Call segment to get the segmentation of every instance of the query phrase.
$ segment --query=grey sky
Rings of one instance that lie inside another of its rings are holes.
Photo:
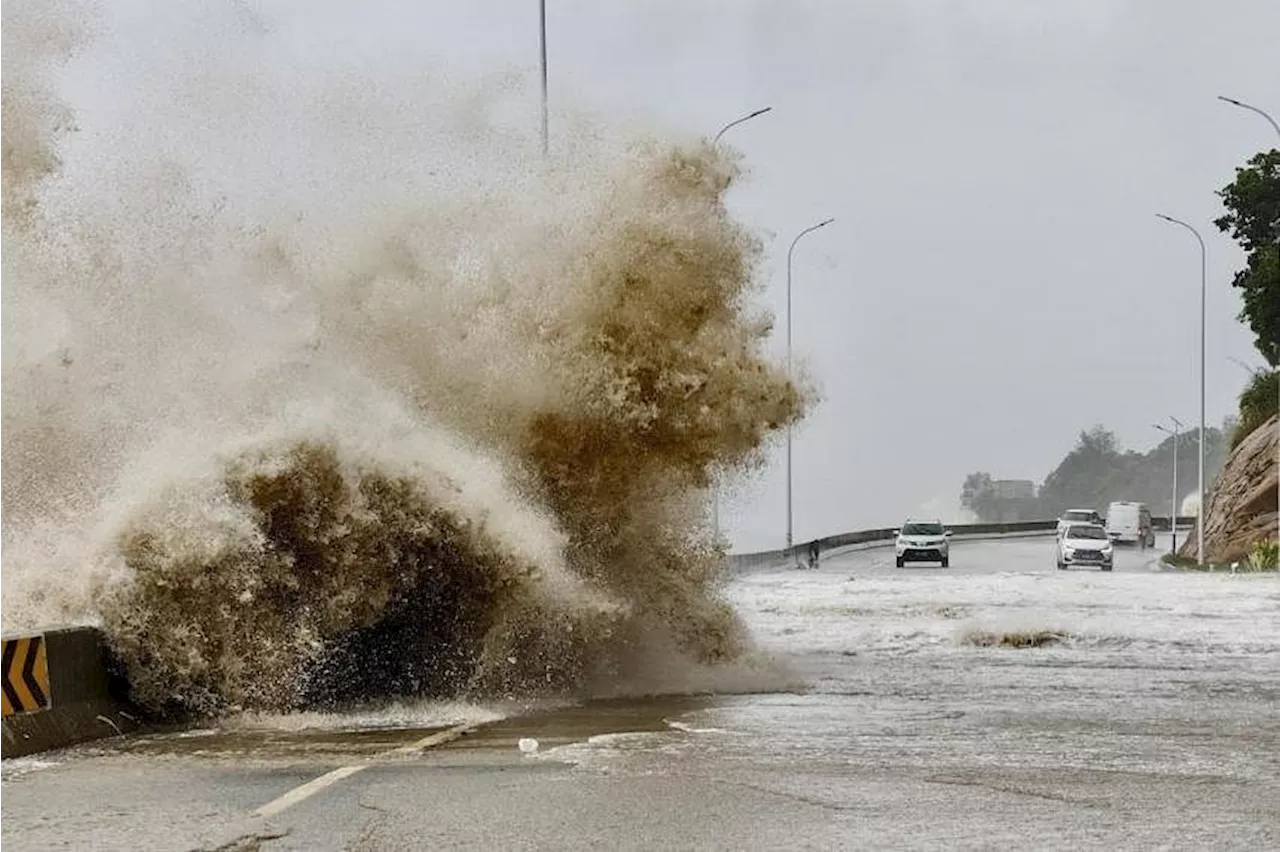
[[[613,104],[618,96],[684,127],[711,127],[755,106],[772,105],[776,112],[730,132],[754,171],[732,199],[743,217],[776,236],[768,254],[769,305],[781,312],[786,245],[797,229],[830,215],[838,223],[807,238],[797,251],[794,312],[798,344],[822,382],[827,400],[796,437],[796,538],[889,522],[937,497],[952,497],[969,470],[1040,480],[1070,447],[1078,430],[1100,420],[1118,431],[1123,443],[1145,447],[1161,437],[1148,424],[1170,413],[1190,422],[1197,416],[1197,251],[1192,237],[1153,218],[1157,209],[1199,224],[1210,244],[1209,417],[1214,424],[1231,411],[1245,375],[1227,356],[1253,360],[1250,336],[1234,322],[1239,300],[1226,283],[1240,256],[1209,224],[1219,209],[1214,194],[1245,156],[1272,143],[1266,123],[1214,101],[1221,92],[1280,108],[1280,3],[1180,3],[1162,2],[977,2],[708,4],[688,16],[656,3],[589,14],[587,3],[552,18],[553,84]],[[751,548],[778,542],[783,508],[780,463],[729,512],[736,544]],[[617,64],[622,81],[601,65]]]
[[[838,222],[806,239],[796,254],[794,316],[797,348],[823,386],[825,401],[795,437],[796,540],[900,520],[904,514],[952,503],[965,473],[982,468],[999,477],[1043,479],[1085,427],[1102,421],[1127,445],[1145,449],[1161,437],[1149,425],[1171,413],[1190,423],[1197,418],[1198,255],[1193,237],[1154,218],[1159,210],[1199,225],[1209,244],[1209,422],[1231,413],[1246,375],[1228,356],[1258,363],[1228,279],[1242,256],[1210,223],[1221,210],[1214,194],[1250,154],[1276,144],[1265,121],[1214,101],[1226,93],[1280,112],[1280,4],[1274,0],[905,0],[806,2],[598,2],[549,0],[552,144],[564,109],[585,110],[679,139],[710,133],[744,112],[770,104],[775,112],[730,131],[751,173],[731,194],[731,206],[766,239],[764,304],[782,318],[785,251],[795,231],[830,215]],[[319,4],[310,2],[246,4],[285,30],[300,56],[319,63],[356,45],[367,58],[417,55],[454,78],[537,67],[537,0],[418,3]],[[770,469],[729,501],[724,517],[738,549],[778,546],[784,533],[781,447]],[[169,12],[135,3],[134,21],[144,26]]]

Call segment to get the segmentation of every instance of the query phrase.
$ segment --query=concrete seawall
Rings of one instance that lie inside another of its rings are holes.
[[[4,683],[3,758],[17,757],[131,731],[138,727],[138,717],[127,708],[124,683],[110,671],[108,653],[101,633],[94,628],[78,627],[4,636],[3,641]]]

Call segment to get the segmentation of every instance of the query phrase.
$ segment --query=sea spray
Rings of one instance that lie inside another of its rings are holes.
[[[4,612],[6,629],[66,620],[101,623],[127,668],[137,699],[152,710],[184,714],[322,707],[408,695],[604,694],[691,685],[688,674],[735,661],[749,646],[741,624],[720,596],[724,554],[705,522],[709,472],[757,466],[769,435],[798,419],[813,396],[762,356],[770,321],[750,308],[760,244],[727,214],[722,196],[738,173],[733,155],[706,145],[620,140],[580,129],[547,164],[483,102],[511,96],[510,85],[455,91],[399,69],[367,70],[335,51],[332,69],[261,60],[279,46],[271,22],[202,21],[223,39],[218,54],[166,52],[141,60],[116,110],[69,111],[56,98],[62,27],[24,2],[4,6]],[[121,36],[80,47],[72,62],[111,61]],[[405,116],[435,115],[435,123],[406,125]]]

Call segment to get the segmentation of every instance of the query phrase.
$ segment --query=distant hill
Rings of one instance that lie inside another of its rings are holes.
[[[1081,433],[1076,445],[1047,477],[1034,494],[1011,492],[1006,481],[995,480],[985,472],[969,474],[962,487],[960,503],[986,523],[1055,518],[1068,508],[1092,508],[1104,513],[1110,502],[1124,500],[1148,503],[1155,515],[1168,515],[1172,490],[1172,459],[1174,440],[1171,436],[1146,453],[1120,449],[1114,434],[1100,425]],[[1179,500],[1196,491],[1198,474],[1198,428],[1180,436],[1178,451]],[[1227,450],[1227,436],[1223,429],[1208,428],[1206,432],[1206,488],[1212,485],[1222,468]]]

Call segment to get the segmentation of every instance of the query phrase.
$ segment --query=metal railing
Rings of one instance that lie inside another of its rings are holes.
[[[895,529],[891,527],[846,532],[794,545],[790,548],[743,554],[731,554],[729,558],[731,571],[737,572],[757,567],[785,564],[806,556],[813,545],[817,544],[819,554],[856,545],[893,542]],[[1030,535],[1055,531],[1057,519],[1003,523],[985,523],[945,525],[955,536],[965,537]],[[1163,532],[1170,529],[1170,518],[1152,516],[1152,529]],[[1194,526],[1195,518],[1190,516],[1178,516],[1177,521],[1178,529]]]

